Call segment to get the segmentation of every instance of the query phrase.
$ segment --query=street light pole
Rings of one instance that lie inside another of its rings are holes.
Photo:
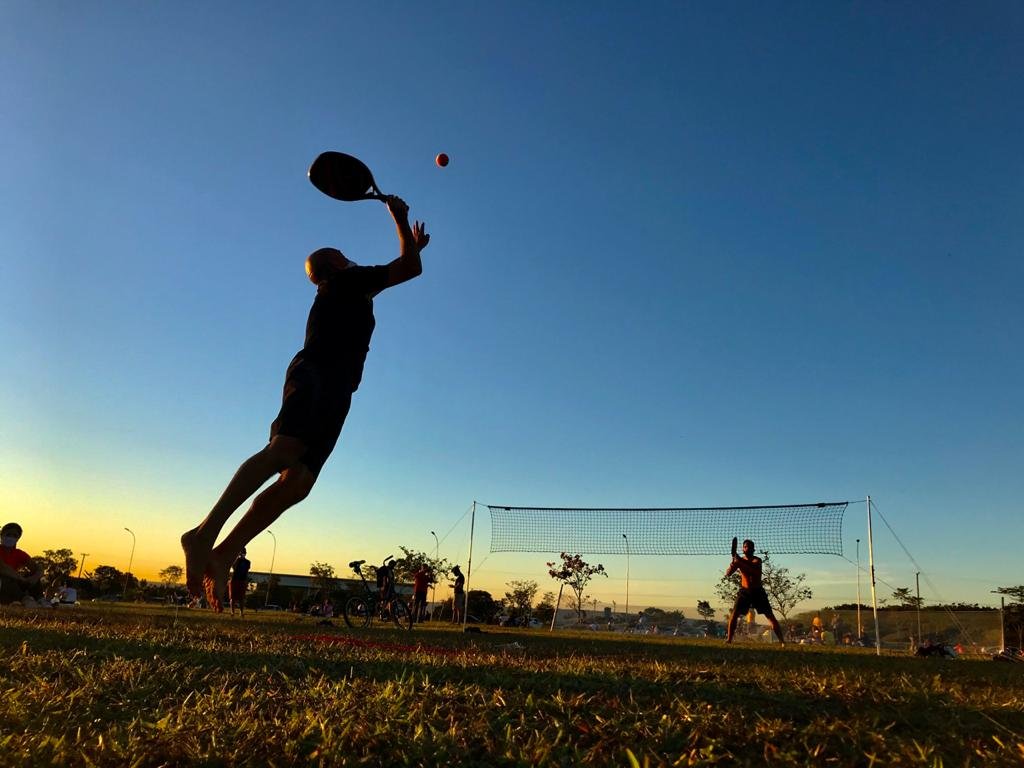
[[[86,557],[88,557],[89,553],[81,553],[81,560],[79,573],[77,577],[81,580],[84,569],[84,564]]]
[[[626,622],[626,631],[629,627],[629,592],[630,570],[630,557],[629,544],[627,535],[623,532],[622,536],[625,541],[627,563],[626,586],[625,614]]]
[[[272,537],[273,541],[272,557],[267,582],[267,590],[265,598],[265,609],[269,603],[270,590],[273,573],[274,563],[276,556],[276,536],[268,529],[266,532]]]
[[[133,541],[130,556],[128,567],[125,576],[124,586],[122,594],[122,597],[125,597],[128,584],[131,572],[135,547],[136,543],[135,533],[125,526],[124,530],[132,536]]]
[[[432,567],[431,572],[432,583],[431,584],[431,621],[433,618],[433,612],[435,604],[436,592],[436,575]],[[430,533],[435,539],[435,561],[434,566],[436,567],[437,563],[439,560],[439,541],[435,532],[431,530]]]

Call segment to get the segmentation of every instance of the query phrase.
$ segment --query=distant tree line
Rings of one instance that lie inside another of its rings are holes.
[[[982,606],[977,603],[955,602],[936,604],[922,605],[921,609],[925,611],[998,611],[998,608],[990,606]],[[879,611],[907,611],[916,610],[916,606],[910,605],[893,605],[879,604]],[[855,603],[845,603],[825,607],[825,610],[834,610],[855,611],[859,606]],[[860,609],[868,611],[872,610],[872,604],[861,604]]]

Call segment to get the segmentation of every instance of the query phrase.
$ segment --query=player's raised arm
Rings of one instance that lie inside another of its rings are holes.
[[[426,233],[424,224],[417,222],[411,227],[408,218],[409,206],[398,196],[388,196],[385,201],[396,225],[400,248],[400,256],[389,264],[388,288],[421,275],[422,271],[420,252],[429,243],[429,234]]]

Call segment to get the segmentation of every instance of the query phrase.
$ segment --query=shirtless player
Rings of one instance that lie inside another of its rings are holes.
[[[755,546],[751,540],[744,540],[743,545],[743,558],[735,555],[735,540],[733,559],[725,574],[729,576],[738,570],[741,577],[741,585],[728,623],[726,643],[731,643],[739,617],[747,613],[752,607],[767,619],[781,643],[785,644],[782,630],[774,614],[767,595],[762,584],[762,560],[754,554]]]

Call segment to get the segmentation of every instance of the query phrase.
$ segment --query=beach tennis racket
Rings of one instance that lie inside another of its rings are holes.
[[[731,546],[731,553],[733,558],[736,558],[738,555],[738,549],[737,551],[738,543],[738,538],[733,536]]]
[[[320,154],[313,162],[308,171],[308,179],[318,190],[332,198],[343,201],[354,201],[372,199],[383,201],[386,197],[377,186],[370,169],[356,157],[336,151],[327,151]]]

